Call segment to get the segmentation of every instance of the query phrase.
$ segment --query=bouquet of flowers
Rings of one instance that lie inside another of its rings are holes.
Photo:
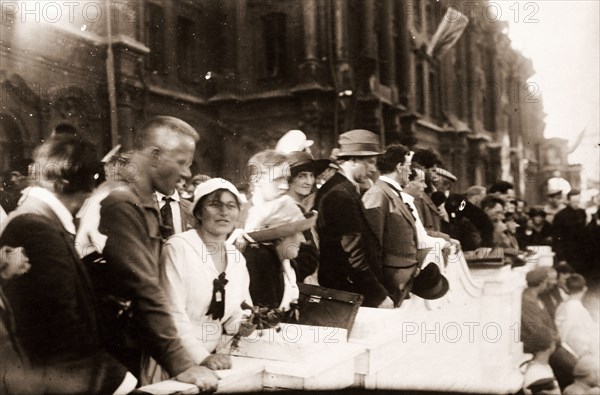
[[[298,306],[295,302],[290,305],[290,310],[286,311],[280,308],[271,308],[259,306],[250,306],[244,301],[241,305],[242,309],[250,311],[250,315],[244,318],[246,319],[240,323],[240,327],[238,331],[233,337],[231,346],[231,350],[236,350],[242,337],[250,337],[255,330],[273,329],[277,332],[281,332],[280,323],[287,322],[293,319],[297,320],[299,316]],[[259,338],[263,333],[259,332]]]

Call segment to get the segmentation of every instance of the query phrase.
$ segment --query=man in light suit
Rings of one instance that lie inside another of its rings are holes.
[[[401,194],[402,186],[407,184],[411,169],[412,152],[402,145],[392,145],[382,155],[377,158],[377,167],[381,175],[375,185],[366,192],[362,199],[367,212],[367,221],[377,238],[382,250],[382,278],[397,308],[411,289],[411,281],[419,266],[417,255],[418,240],[414,216],[403,200]]]

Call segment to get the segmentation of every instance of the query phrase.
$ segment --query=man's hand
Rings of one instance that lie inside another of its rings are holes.
[[[202,361],[201,366],[205,366],[212,370],[219,370],[230,369],[232,365],[230,356],[225,354],[211,354]]]
[[[384,301],[377,307],[379,308],[392,309],[394,308],[394,304],[391,298],[389,296],[384,299]]]
[[[193,384],[197,386],[201,392],[213,392],[217,390],[219,380],[217,376],[213,371],[206,367],[202,366],[194,366],[179,374],[176,377],[177,380],[183,382]]]
[[[31,267],[31,265],[23,247],[17,247],[3,246],[0,250],[0,278],[7,280],[15,276],[21,275],[27,272]]]

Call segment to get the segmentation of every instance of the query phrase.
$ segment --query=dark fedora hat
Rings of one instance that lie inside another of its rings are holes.
[[[449,285],[448,281],[441,273],[438,266],[435,263],[431,262],[413,279],[412,293],[424,299],[432,300],[441,298],[449,291]]]
[[[375,133],[362,129],[356,129],[344,133],[339,136],[339,145],[340,145],[338,157],[367,156],[381,155],[381,150],[379,138]]]
[[[312,155],[306,152],[302,151],[295,151],[288,154],[288,162],[290,166],[290,173],[293,178],[300,173],[305,171],[312,172],[316,176],[317,176],[327,169],[332,162],[331,160],[327,159],[323,159],[315,160]]]

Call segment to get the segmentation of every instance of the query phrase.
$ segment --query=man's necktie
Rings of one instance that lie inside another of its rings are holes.
[[[411,205],[407,202],[406,201],[405,205],[411,214],[414,220],[416,220],[416,215],[415,217],[414,211]]]
[[[162,223],[165,228],[162,233],[164,238],[168,238],[174,234],[173,216],[170,202],[175,201],[171,197],[165,196],[161,199],[164,201],[164,204],[160,210],[161,217],[162,219]]]

